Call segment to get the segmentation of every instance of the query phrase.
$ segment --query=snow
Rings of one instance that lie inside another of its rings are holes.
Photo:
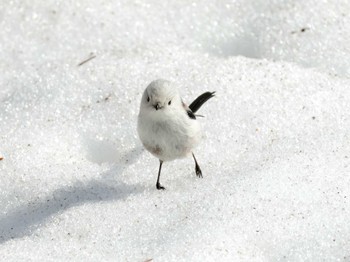
[[[350,169],[349,164],[350,86],[350,28],[349,1],[284,0],[256,1],[251,0],[213,1],[19,1],[0,2],[0,71],[0,189],[0,255],[6,261],[170,261],[350,261]],[[204,179],[196,179],[193,160],[189,158],[163,164],[161,182],[168,190],[156,191],[155,184],[159,161],[143,149],[136,133],[136,121],[142,92],[149,82],[159,77],[176,82],[184,99],[188,103],[205,91],[216,91],[217,96],[199,110],[206,118],[200,119],[206,136],[195,151]],[[79,66],[78,64],[93,56],[91,60]]]

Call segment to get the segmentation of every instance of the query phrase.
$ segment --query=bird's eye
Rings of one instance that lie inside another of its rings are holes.
[[[171,105],[171,99],[168,103],[168,105]]]
[[[150,100],[149,95],[147,98],[147,102],[151,101]]]

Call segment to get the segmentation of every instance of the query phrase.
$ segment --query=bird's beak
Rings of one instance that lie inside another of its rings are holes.
[[[162,107],[161,108],[160,103],[156,103],[158,104],[154,105],[154,108],[157,110],[161,109]]]

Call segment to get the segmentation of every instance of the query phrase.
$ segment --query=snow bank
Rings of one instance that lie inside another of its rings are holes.
[[[347,46],[350,37],[349,4],[346,0],[333,3],[326,1],[271,1],[260,3],[254,1],[214,2],[161,1],[104,1],[92,2],[78,1],[54,2],[13,1],[0,4],[0,37],[3,41],[0,51],[0,156],[4,157],[0,162],[0,253],[3,260],[147,261],[211,261],[219,259],[223,261],[346,261],[350,259],[349,148],[350,105],[349,72],[350,51]],[[159,77],[175,81],[180,87],[185,101],[189,102],[204,91],[217,91],[217,97],[200,109],[205,137],[195,153],[205,177],[200,180],[196,178],[192,158],[164,164],[162,183],[168,190],[160,192],[155,189],[158,161],[143,149],[136,135],[136,120],[142,92],[149,82]],[[78,66],[82,61],[94,56],[92,60]]]

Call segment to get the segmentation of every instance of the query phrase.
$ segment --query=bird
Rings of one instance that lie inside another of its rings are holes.
[[[172,82],[162,79],[158,79],[153,81],[148,85],[143,93],[141,101],[137,124],[137,131],[140,139],[146,150],[159,159],[159,167],[156,188],[163,191],[166,188],[160,184],[160,176],[163,163],[192,155],[195,163],[195,172],[197,177],[202,178],[202,171],[192,150],[199,144],[202,137],[201,127],[198,119],[201,115],[196,114],[197,110],[207,101],[211,98],[215,96],[215,92],[206,92],[198,97],[188,106],[182,101],[177,86]]]

